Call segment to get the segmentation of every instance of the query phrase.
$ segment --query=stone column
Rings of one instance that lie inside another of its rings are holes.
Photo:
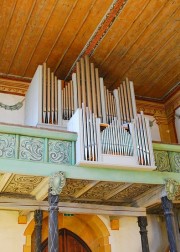
[[[167,231],[169,243],[170,248],[170,252],[178,252],[178,243],[176,230],[175,219],[174,220],[173,206],[172,201],[167,198],[167,196],[165,196],[161,198],[162,204],[163,209],[165,218]]]
[[[35,252],[41,252],[41,245],[42,229],[42,224],[43,214],[42,210],[35,210],[34,216],[35,224]]]
[[[55,173],[52,177],[50,177],[49,196],[49,222],[48,241],[48,252],[59,252],[59,241],[58,222],[58,209],[59,195],[63,188],[65,184],[65,176],[63,172],[57,172],[59,173]]]
[[[141,216],[139,217],[138,218],[138,225],[140,228],[141,241],[142,247],[142,252],[149,252],[149,247],[147,233],[146,226],[148,225],[147,222],[147,217],[145,216]]]

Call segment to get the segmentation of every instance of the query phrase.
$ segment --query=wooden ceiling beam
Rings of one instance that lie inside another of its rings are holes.
[[[110,206],[93,204],[72,203],[65,202],[61,202],[58,204],[59,210],[59,212],[63,213],[80,214],[101,214],[113,216],[145,216],[146,214],[146,209],[144,208],[134,207],[114,206]],[[34,211],[38,209],[46,211],[48,211],[49,205],[48,201],[24,200],[26,199],[10,199],[5,198],[1,199],[0,197],[0,209],[9,210]]]
[[[98,181],[93,181],[88,184],[83,188],[74,194],[72,197],[77,198],[78,198],[85,193],[95,186],[100,182]]]
[[[102,199],[107,200],[111,198],[120,192],[129,187],[133,184],[131,183],[125,183],[124,185],[120,185],[119,187],[112,191]]]
[[[160,186],[152,188],[144,193],[137,197],[132,201],[134,202],[130,204],[130,206],[137,207],[150,207],[148,206],[158,203],[162,202],[161,201],[161,197],[165,194],[166,194],[164,186]]]
[[[0,192],[4,191],[3,190],[7,185],[8,184],[9,184],[13,176],[13,174],[11,173],[6,173],[0,177]]]
[[[48,197],[49,181],[49,177],[45,177],[47,178],[44,178],[40,184],[30,193],[33,196],[35,196],[36,200],[43,200]]]

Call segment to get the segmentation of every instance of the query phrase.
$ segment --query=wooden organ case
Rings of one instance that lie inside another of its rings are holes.
[[[122,169],[135,169],[152,170],[156,168],[154,162],[150,129],[148,119],[141,113],[137,115],[133,82],[126,78],[119,87],[112,92],[108,90],[104,84],[103,78],[100,78],[98,69],[89,60],[88,55],[81,59],[76,64],[76,71],[72,75],[72,81],[66,82],[58,79],[45,64],[38,66],[38,67],[27,92],[26,96],[25,119],[25,124],[30,126],[45,127],[77,132],[78,136],[76,147],[76,165],[91,166],[114,167]]]

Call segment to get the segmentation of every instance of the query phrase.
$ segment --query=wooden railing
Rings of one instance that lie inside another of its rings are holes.
[[[73,165],[75,161],[74,159],[75,147],[75,142],[77,138],[77,134],[70,132],[66,132],[54,130],[43,129],[31,127],[27,127],[15,125],[10,125],[0,124],[0,158],[9,159],[13,159],[25,161],[39,162],[60,164],[64,164]]]

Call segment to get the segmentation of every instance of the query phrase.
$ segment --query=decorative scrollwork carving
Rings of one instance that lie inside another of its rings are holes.
[[[58,171],[60,172],[54,173],[50,178],[49,183],[50,191],[49,189],[50,194],[55,195],[59,195],[62,190],[63,187],[65,186],[66,180],[64,172]]]
[[[178,172],[179,174],[180,170],[180,153],[178,152],[169,152],[169,156],[170,162],[172,169],[173,172]]]
[[[23,137],[21,137],[20,142],[20,159],[32,161],[43,161],[44,144],[44,140],[39,138]]]
[[[43,177],[34,176],[22,175],[14,175],[11,181],[5,189],[4,192],[12,193],[16,193],[27,194],[31,193],[34,188],[43,180]]]
[[[71,146],[71,142],[64,141],[50,140],[49,141],[49,162],[54,163],[64,163],[71,164],[71,151],[72,153]]]
[[[14,158],[15,156],[15,144],[16,138],[15,140],[15,135],[1,134],[0,135],[0,157],[7,158]]]
[[[171,165],[170,167],[168,152],[166,151],[160,151],[154,150],[155,163],[157,167],[157,170],[162,172],[165,171],[166,171],[170,172],[171,170]]]
[[[169,200],[174,200],[178,192],[179,187],[179,183],[176,181],[172,179],[167,179],[165,184],[165,188],[167,193],[167,196]]]

